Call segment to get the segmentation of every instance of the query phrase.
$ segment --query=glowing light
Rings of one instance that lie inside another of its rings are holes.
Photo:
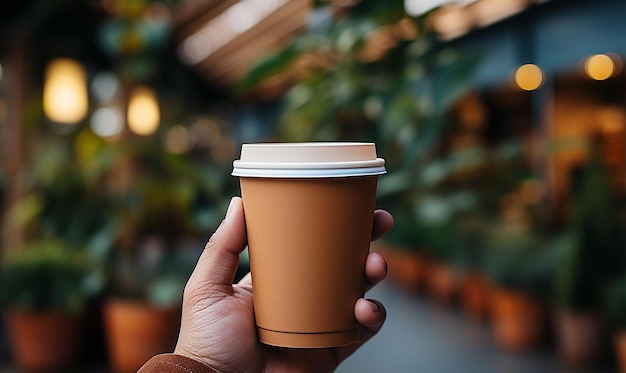
[[[515,75],[515,82],[519,88],[527,91],[531,91],[536,89],[540,87],[543,82],[543,74],[540,68],[533,64],[526,64],[521,66],[516,70]]]
[[[43,105],[45,114],[51,121],[59,123],[72,124],[77,123],[83,119],[87,113],[88,107],[88,101],[86,75],[84,68],[77,62],[70,59],[60,58],[50,62],[46,69],[44,90],[43,95]]]
[[[130,97],[127,116],[129,129],[136,134],[145,136],[154,133],[158,128],[160,120],[160,113],[156,95],[152,89],[144,86],[140,86],[133,91]]]
[[[588,58],[585,62],[585,71],[587,75],[591,78],[595,80],[605,80],[611,77],[614,73],[616,69],[614,61],[608,55],[602,54],[598,54]]]
[[[91,128],[96,134],[102,137],[113,137],[119,135],[123,128],[123,117],[119,110],[113,108],[103,107],[94,111],[91,117]]]

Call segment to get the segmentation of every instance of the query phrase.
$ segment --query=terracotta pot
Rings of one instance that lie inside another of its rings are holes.
[[[561,360],[568,365],[578,367],[584,367],[592,365],[600,360],[602,352],[604,332],[604,326],[601,318],[596,313],[578,313],[565,310],[557,311],[556,318],[556,333],[558,353]]]
[[[524,293],[510,290],[498,289],[491,292],[491,310],[493,334],[495,340],[498,345],[505,349],[515,351],[525,351],[535,349],[543,343],[546,335],[547,317],[543,303],[537,299]]]
[[[480,321],[488,318],[490,301],[489,294],[489,288],[490,286],[487,279],[482,274],[475,272],[468,272],[462,277],[460,285],[460,298],[461,306],[465,314],[471,319]]]
[[[459,279],[457,274],[454,269],[446,263],[432,261],[429,267],[428,272],[427,285],[430,296],[440,305],[450,305],[455,301],[459,290]]]
[[[46,372],[65,371],[78,362],[83,333],[82,334],[83,320],[82,315],[73,315],[57,312],[34,312],[11,310],[5,313],[14,360],[20,371],[33,372]]]
[[[104,319],[110,364],[113,370],[118,373],[135,372],[151,357],[161,353],[172,352],[176,343],[180,326],[181,306],[165,309],[158,308],[138,302],[114,300],[106,303],[104,311]]]
[[[618,372],[622,373],[626,373],[626,329],[622,329],[617,331],[614,337],[614,347],[618,365],[619,369]]]

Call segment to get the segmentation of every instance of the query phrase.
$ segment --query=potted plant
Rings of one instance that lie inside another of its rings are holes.
[[[456,251],[456,257],[453,259],[460,272],[459,297],[460,305],[463,311],[470,319],[479,321],[488,319],[490,302],[489,293],[491,286],[490,282],[484,272],[485,250],[485,246],[483,234],[486,217],[479,213],[471,212],[460,217],[457,221],[457,228],[459,237],[458,242],[459,247]]]
[[[160,245],[159,239],[155,237],[146,239],[136,250],[135,262],[131,263],[124,261],[118,264],[118,279],[115,283],[115,293],[108,296],[103,311],[106,338],[110,365],[114,372],[135,372],[143,363],[156,354],[173,351],[177,338],[181,320],[182,293],[187,279],[192,270],[199,254],[197,247],[204,247],[196,241],[193,248],[177,248],[181,252],[167,253]]]
[[[545,212],[539,207],[541,201],[525,201],[522,189],[529,186],[535,186],[539,182],[533,178],[525,158],[522,144],[517,140],[508,140],[496,146],[479,145],[459,150],[449,156],[448,162],[452,171],[446,183],[463,197],[453,222],[457,237],[457,243],[451,259],[459,274],[459,300],[466,315],[473,319],[483,320],[489,316],[491,299],[490,294],[493,284],[490,278],[488,265],[494,266],[489,260],[490,256],[504,256],[507,252],[501,253],[496,250],[502,240],[494,226],[504,226],[512,230],[514,226],[521,232],[534,231],[536,226],[542,226],[545,219]],[[541,197],[539,193],[535,193],[535,198]],[[491,269],[492,272],[497,271],[496,267]]]
[[[29,242],[38,243],[52,238],[66,246],[80,252],[90,266],[92,279],[98,281],[98,286],[103,287],[105,278],[104,271],[105,261],[118,235],[119,222],[118,215],[119,202],[109,189],[106,179],[117,159],[118,154],[115,149],[96,136],[89,130],[78,130],[62,135],[48,133],[45,138],[33,135],[30,139],[33,143],[27,156],[28,167],[23,168],[21,177],[24,196],[6,213],[6,218],[21,230],[21,235]],[[86,360],[101,359],[104,354],[100,310],[101,292],[89,299],[84,317],[86,332],[93,337],[86,340],[82,350],[82,355]],[[17,248],[7,247],[8,251],[22,251]]]
[[[618,372],[626,372],[626,276],[622,275],[611,280],[605,292],[603,309],[609,317],[611,329],[611,336],[613,340],[613,349],[618,365]]]
[[[221,196],[233,194],[227,172],[212,164],[200,165],[182,156],[164,154],[156,136],[149,139],[125,139],[115,143],[109,143],[99,138],[85,127],[65,136],[52,136],[39,145],[25,176],[28,194],[9,215],[23,227],[27,237],[60,237],[64,242],[81,248],[94,267],[94,272],[105,286],[104,292],[90,305],[87,326],[95,329],[93,335],[107,337],[89,339],[89,344],[98,343],[110,336],[107,329],[110,308],[120,309],[122,305],[137,305],[171,315],[170,327],[165,327],[168,342],[155,349],[145,348],[139,365],[156,353],[172,350],[173,329],[178,327],[183,286],[202,248],[209,232],[219,223],[226,200]],[[97,345],[98,350],[121,351],[114,345],[108,345]],[[147,342],[143,344],[135,339],[135,345],[147,347]],[[153,325],[167,325],[162,321]]]
[[[456,299],[458,288],[458,274],[452,262],[453,251],[457,249],[458,244],[454,219],[457,209],[455,196],[448,193],[428,193],[421,196],[416,214],[417,218],[414,228],[419,239],[418,243],[429,263],[426,278],[426,285],[429,294],[439,305],[449,305]]]
[[[390,280],[409,294],[414,294],[424,289],[426,276],[427,264],[427,260],[418,244],[419,238],[415,229],[415,220],[412,212],[410,208],[398,208],[394,208],[394,217],[395,223],[392,231],[387,234],[384,239],[372,243],[372,250],[378,251],[384,256],[388,266],[388,272]]]
[[[84,251],[62,241],[51,238],[47,238],[38,241],[34,241],[22,248],[16,248],[8,254],[2,263],[0,271],[0,299],[4,312],[14,358],[19,369],[26,371],[37,371],[46,372],[66,369],[77,363],[81,357],[84,325],[83,321],[89,299],[97,294],[102,284]]]
[[[605,327],[601,312],[602,298],[607,281],[620,270],[622,259],[619,253],[621,240],[617,219],[616,201],[612,197],[605,169],[597,153],[593,151],[586,166],[574,174],[574,186],[573,213],[559,244],[559,256],[555,275],[556,333],[560,359],[568,365],[582,366],[597,363],[601,356],[604,347]]]
[[[549,238],[544,233],[538,232],[528,226],[499,221],[492,224],[487,235],[488,250],[485,265],[485,271],[493,287],[490,295],[491,303],[491,325],[496,343],[504,349],[516,351],[526,351],[535,349],[543,343],[547,335],[548,317],[545,299],[549,294],[554,269],[555,255]]]
[[[184,156],[164,153],[155,139],[128,139],[122,154],[123,164],[131,169],[126,182],[117,189],[124,208],[119,213],[121,225],[115,245],[108,258],[109,272],[103,314],[110,365],[117,372],[134,372],[153,355],[174,350],[179,328],[184,286],[203,248],[209,232],[217,226],[222,215],[219,211],[227,201],[223,196],[229,186],[226,172],[216,166],[198,164],[192,159]]]

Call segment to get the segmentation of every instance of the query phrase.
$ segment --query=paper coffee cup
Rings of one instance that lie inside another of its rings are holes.
[[[377,157],[374,143],[326,143],[243,144],[240,159],[234,162],[233,176],[239,176],[245,216],[253,287],[255,316],[259,340],[266,344],[285,347],[318,348],[352,344],[360,339],[354,313],[355,302],[364,295],[365,281],[364,271],[372,230],[378,175],[385,173],[384,160]]]

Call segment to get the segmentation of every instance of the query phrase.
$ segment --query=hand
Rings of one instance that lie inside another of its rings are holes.
[[[386,317],[385,308],[378,301],[359,299],[355,306],[355,316],[361,327],[361,339],[358,343],[340,347],[320,349],[298,349],[271,347],[258,342],[254,317],[251,276],[247,275],[237,284],[232,284],[238,265],[240,254],[246,246],[245,222],[241,198],[234,197],[231,201],[225,218],[208,242],[185,288],[180,336],[174,352],[194,359],[222,372],[259,372],[263,371],[318,372],[331,372],[344,360],[379,331]],[[365,272],[370,287],[384,279],[387,273],[386,263],[381,255],[372,251],[367,257]],[[378,238],[391,229],[394,220],[387,211],[377,210],[374,217],[373,239]]]

